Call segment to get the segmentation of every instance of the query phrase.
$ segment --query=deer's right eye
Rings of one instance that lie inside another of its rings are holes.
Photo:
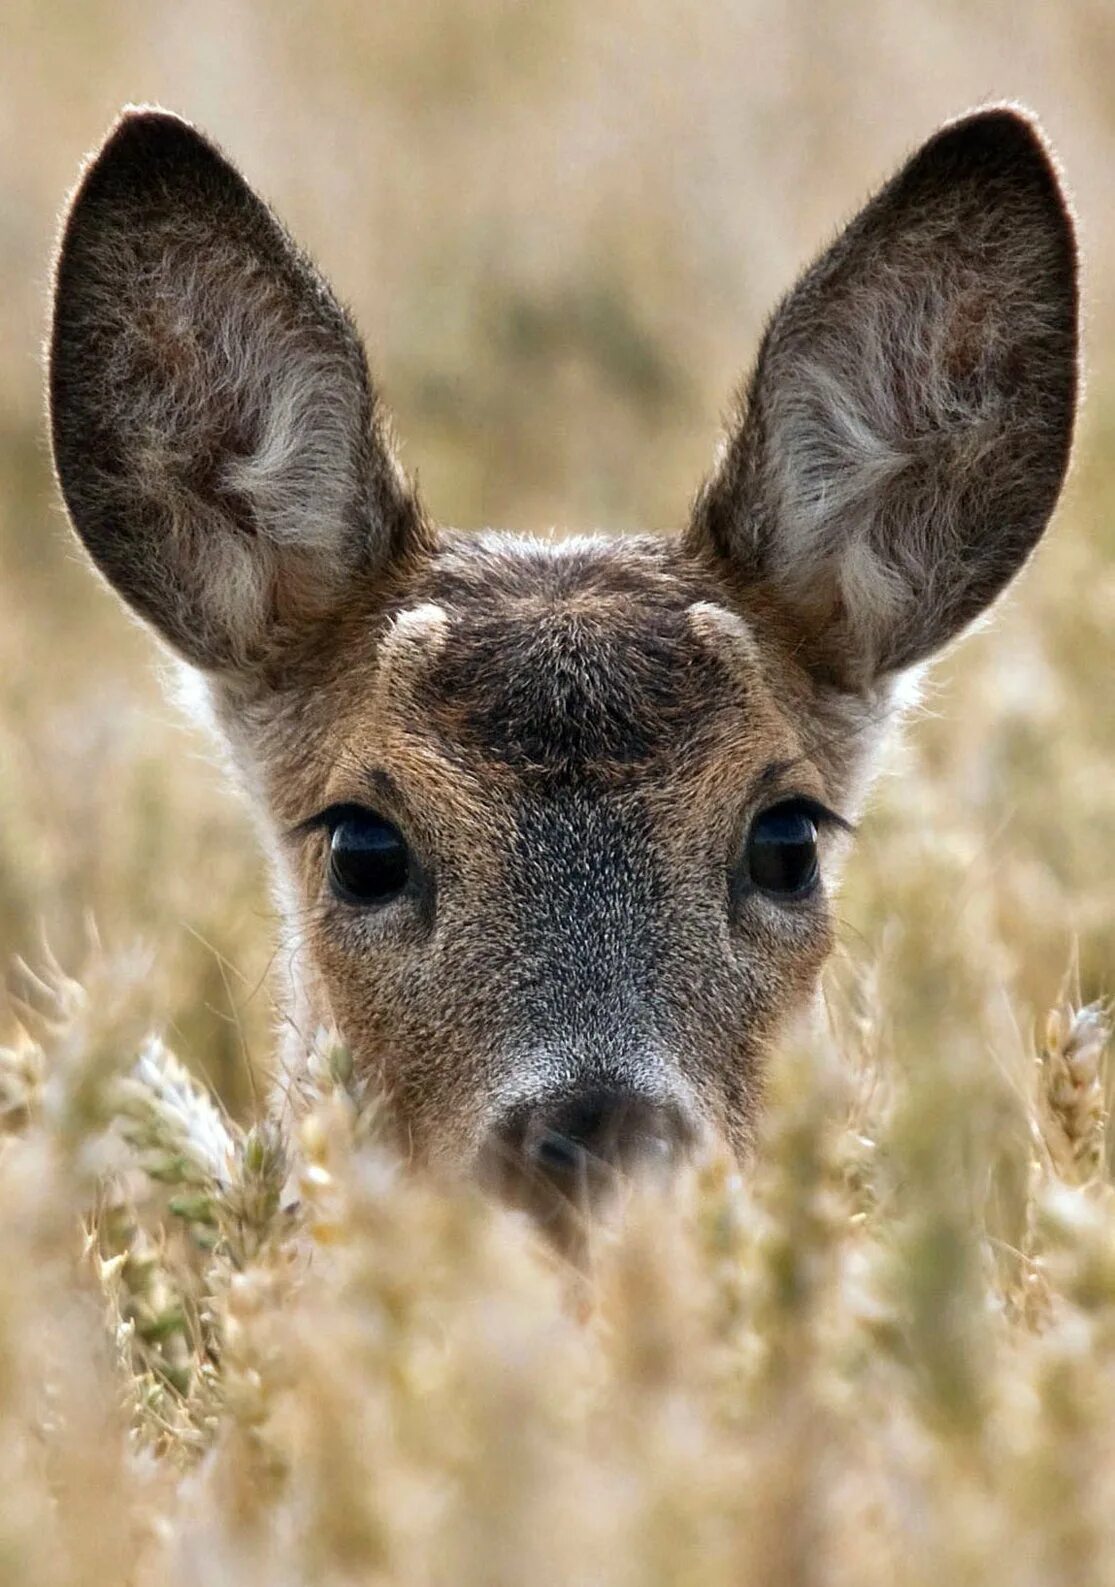
[[[349,807],[337,812],[331,829],[329,876],[335,894],[345,902],[368,906],[387,902],[403,891],[410,877],[410,856],[405,839],[394,824],[371,811]]]
[[[798,898],[810,892],[818,879],[817,838],[817,823],[815,811],[806,801],[789,800],[764,810],[755,818],[748,837],[745,857],[748,878],[753,886],[770,895],[782,898]]]

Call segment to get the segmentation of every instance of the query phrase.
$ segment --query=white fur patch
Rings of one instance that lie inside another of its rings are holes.
[[[400,612],[393,620],[381,644],[379,652],[379,669],[376,687],[377,702],[385,706],[404,696],[416,676],[437,657],[448,633],[450,620],[444,608],[434,602],[426,602]]]
[[[698,637],[721,655],[726,653],[732,659],[753,668],[761,665],[761,653],[750,626],[742,616],[713,602],[702,601],[692,604],[688,609],[686,615],[691,627]]]

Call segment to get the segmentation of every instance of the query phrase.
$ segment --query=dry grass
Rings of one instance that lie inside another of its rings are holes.
[[[1110,866],[1115,855],[1115,394],[1109,174],[1115,159],[1115,21],[1107,4],[759,3],[707,7],[447,0],[378,7],[105,1],[49,8],[13,0],[4,13],[0,366],[0,955],[26,957],[0,1063],[0,1584],[403,1584],[959,1584],[1086,1587],[1115,1580],[1115,1079],[1104,1057],[1115,948]],[[242,159],[354,300],[433,509],[448,520],[542,526],[677,524],[760,316],[805,254],[933,121],[990,95],[1025,98],[1044,115],[1076,189],[1089,253],[1090,392],[1074,479],[1051,538],[994,624],[947,662],[881,785],[851,864],[825,1015],[779,1058],[760,1163],[742,1179],[709,1162],[666,1202],[639,1197],[620,1229],[599,1234],[593,1284],[574,1283],[508,1215],[399,1175],[334,1051],[314,1055],[318,1103],[293,1141],[256,1122],[270,1043],[271,920],[246,816],[225,791],[209,747],[160,702],[149,647],[71,555],[44,465],[37,353],[53,215],[76,163],[123,99],[159,98],[205,121]],[[44,958],[42,928],[79,985]],[[90,914],[108,947],[88,952]]]
[[[1115,1556],[1115,1192],[1104,1162],[1106,1009],[1067,991],[1050,1012],[1040,1055],[1022,1039],[977,1070],[955,1049],[925,1055],[905,1069],[877,1026],[888,988],[877,984],[781,1066],[758,1168],[742,1178],[726,1161],[706,1161],[669,1195],[633,1194],[619,1224],[599,1231],[589,1278],[562,1271],[518,1221],[467,1193],[408,1180],[377,1135],[375,1107],[354,1089],[339,1050],[312,1053],[315,1098],[293,1136],[233,1124],[159,1040],[136,1041],[133,966],[99,962],[83,987],[54,971],[19,984],[34,1000],[23,1039],[0,1056],[0,1096],[11,1131],[0,1157],[5,1280],[0,1292],[4,1443],[0,1553],[12,1580],[60,1583],[613,1583],[1103,1582]]]

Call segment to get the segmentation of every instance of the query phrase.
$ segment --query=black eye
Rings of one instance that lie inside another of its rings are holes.
[[[401,833],[392,823],[370,811],[352,809],[341,813],[332,830],[330,849],[330,876],[335,892],[348,902],[369,905],[388,901],[404,889],[410,873],[410,860],[406,843]]]
[[[784,897],[804,895],[814,886],[818,875],[817,850],[817,824],[807,806],[797,801],[788,801],[760,813],[754,820],[747,841],[745,865],[750,883],[763,891]]]

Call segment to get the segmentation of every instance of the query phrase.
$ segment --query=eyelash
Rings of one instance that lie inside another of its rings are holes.
[[[366,816],[371,813],[370,808],[350,801],[333,805],[299,823],[291,829],[289,835],[293,837],[310,834],[316,831],[324,831],[331,834],[345,819]]]
[[[857,830],[854,824],[813,797],[806,795],[787,793],[770,800],[751,813],[748,819],[748,828],[760,816],[771,810],[785,806],[794,806],[808,816],[820,830],[835,830],[851,835]]]

